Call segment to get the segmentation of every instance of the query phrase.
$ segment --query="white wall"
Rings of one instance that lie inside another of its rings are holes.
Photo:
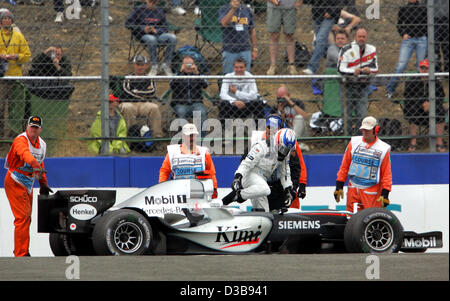
[[[414,231],[418,233],[432,231],[443,231],[444,248],[440,249],[430,249],[430,252],[449,252],[449,184],[445,185],[400,185],[394,186],[390,195],[391,204],[397,204],[401,206],[401,212],[393,211],[399,218],[405,230]],[[13,223],[14,219],[7,199],[5,194],[4,189],[0,189],[0,256],[13,256],[14,240],[14,228]],[[32,222],[30,230],[31,235],[30,242],[30,252],[32,256],[52,256],[48,241],[48,234],[44,233],[37,233],[37,197],[38,189],[35,189],[33,205]],[[324,205],[334,209],[336,204],[332,195],[335,187],[307,187],[307,197],[301,201],[301,205],[306,205],[310,206]],[[142,190],[141,188],[117,188],[117,202],[123,201],[130,196]],[[231,189],[227,188],[219,189],[219,197],[223,197]],[[247,202],[240,206],[245,210],[251,203]],[[60,189],[63,190],[69,190],[70,188]]]

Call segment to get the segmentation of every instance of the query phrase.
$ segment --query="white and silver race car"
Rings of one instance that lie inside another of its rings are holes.
[[[390,253],[399,251],[410,252],[423,252],[428,248],[442,248],[442,232],[417,233],[404,230],[398,218],[391,212],[383,208],[369,208],[356,213],[331,210],[303,211],[290,209],[286,212],[245,212],[233,207],[223,206],[221,200],[212,200],[213,189],[212,180],[180,179],[165,182],[152,186],[116,205],[116,192],[112,190],[63,190],[49,196],[38,196],[38,232],[49,233],[50,246],[55,256],[80,255],[133,255],[156,254],[188,254],[247,253],[251,252],[270,253],[274,252],[289,253],[350,252]]]

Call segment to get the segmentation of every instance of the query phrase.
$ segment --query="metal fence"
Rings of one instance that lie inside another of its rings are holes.
[[[202,0],[182,2],[182,9],[176,8],[177,0],[147,4],[137,1],[89,1],[70,1],[23,1],[24,5],[4,3],[13,24],[9,27],[7,13],[2,12],[2,39],[0,45],[4,75],[0,80],[0,153],[5,156],[13,138],[24,129],[28,115],[37,114],[44,118],[42,137],[49,143],[49,156],[80,156],[96,154],[163,155],[167,144],[179,141],[181,125],[189,120],[197,124],[204,144],[215,154],[238,154],[243,152],[252,129],[264,129],[264,116],[271,113],[281,114],[288,126],[294,128],[304,151],[312,153],[342,153],[350,136],[358,133],[358,122],[367,114],[378,118],[381,128],[380,136],[392,145],[394,151],[448,151],[448,1],[429,0],[424,3],[410,4],[406,1],[338,1],[304,1],[298,8],[280,9],[261,0],[243,1],[239,7],[231,0]],[[344,46],[358,38],[354,35],[365,31],[368,36],[361,61],[355,48]],[[366,66],[379,71],[368,75],[354,76],[348,72]],[[276,18],[279,14],[285,16],[279,35]],[[109,94],[117,96],[121,102],[110,100]],[[220,23],[228,14],[229,24]],[[161,47],[153,47],[151,43],[159,43]],[[7,58],[2,54],[20,56]],[[152,30],[163,30],[155,35]],[[237,57],[244,59],[234,64]],[[235,77],[226,74],[235,71]],[[161,40],[152,40],[157,35]]]

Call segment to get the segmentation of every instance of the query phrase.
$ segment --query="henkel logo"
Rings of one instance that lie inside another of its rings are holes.
[[[421,238],[405,238],[404,241],[403,247],[408,248],[432,248],[437,247],[436,238],[437,237],[431,237],[427,238],[423,237]]]
[[[70,215],[74,218],[80,220],[88,220],[96,216],[97,212],[96,208],[90,205],[86,204],[77,204],[70,209]]]

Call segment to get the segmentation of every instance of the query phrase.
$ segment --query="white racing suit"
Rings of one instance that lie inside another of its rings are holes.
[[[269,210],[269,205],[267,197],[270,193],[270,188],[267,182],[275,171],[276,171],[279,178],[284,189],[292,185],[289,164],[289,155],[287,155],[283,161],[278,161],[278,156],[276,148],[268,146],[268,140],[262,140],[253,144],[246,158],[242,162],[234,174],[242,174],[242,184],[243,188],[240,192],[242,198],[246,200],[250,199],[254,208],[263,208],[267,213]]]

